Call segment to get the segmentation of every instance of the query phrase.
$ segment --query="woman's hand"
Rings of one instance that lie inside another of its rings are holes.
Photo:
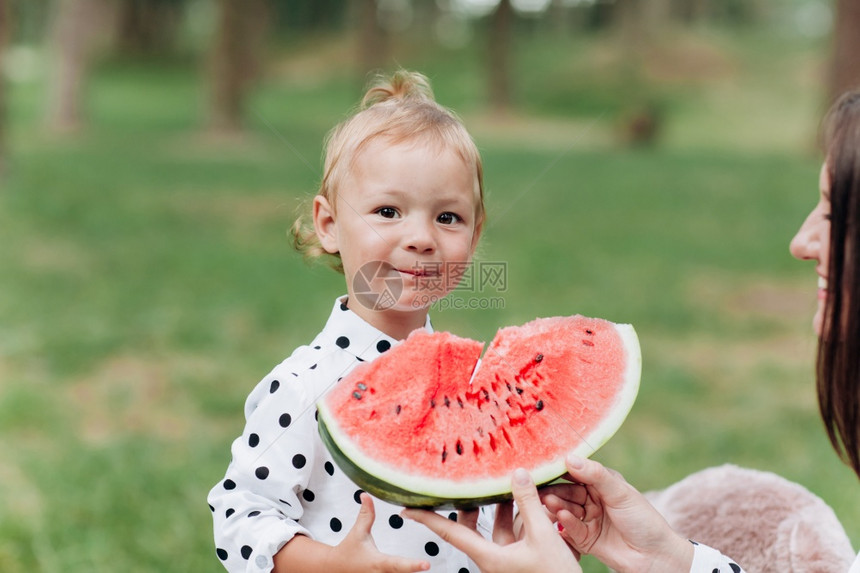
[[[541,490],[541,499],[549,511],[555,514],[562,531],[562,536],[577,552],[591,554],[611,568],[621,573],[653,571],[688,571],[693,559],[693,545],[674,532],[665,520],[640,492],[626,482],[621,475],[592,460],[569,456],[566,462],[570,479],[576,483],[550,486]]]
[[[532,573],[536,571],[552,571],[556,573],[582,573],[574,554],[561,538],[541,503],[536,487],[529,474],[525,470],[519,469],[512,475],[512,491],[519,510],[523,528],[520,540],[515,537],[512,503],[500,504],[497,509],[492,542],[485,539],[472,528],[425,510],[407,509],[402,512],[403,516],[422,523],[442,538],[468,555],[481,569],[483,573]]]

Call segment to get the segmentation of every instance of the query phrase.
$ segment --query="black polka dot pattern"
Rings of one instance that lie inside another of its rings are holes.
[[[316,398],[349,374],[350,370],[363,361],[371,361],[394,347],[395,342],[361,320],[344,305],[337,303],[324,331],[314,341],[295,352],[266,375],[248,398],[247,422],[242,438],[231,447],[232,459],[226,475],[210,492],[209,506],[215,526],[215,550],[218,558],[228,570],[267,569],[272,566],[272,553],[255,535],[260,528],[282,519],[292,532],[294,525],[306,528],[314,538],[331,545],[339,544],[352,527],[361,508],[361,491],[336,465],[320,439],[317,424]],[[381,551],[429,561],[432,568],[460,573],[477,573],[463,554],[445,545],[431,532],[400,517],[400,508],[374,499],[376,514],[375,540]],[[492,529],[491,514],[488,520],[481,518],[482,528]],[[447,511],[440,514],[456,521],[457,513]]]

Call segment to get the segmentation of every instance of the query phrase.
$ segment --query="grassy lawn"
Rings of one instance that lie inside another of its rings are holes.
[[[242,401],[259,378],[297,346],[317,333],[335,296],[344,291],[342,277],[322,267],[306,265],[289,247],[286,231],[318,180],[322,136],[354,103],[357,87],[336,70],[299,81],[285,64],[264,83],[251,105],[247,137],[220,141],[200,134],[203,97],[194,71],[185,67],[110,65],[96,76],[88,103],[92,127],[78,136],[50,136],[39,127],[41,84],[15,85],[12,95],[11,169],[0,193],[0,514],[0,571],[218,571],[205,495],[229,463],[229,443],[242,430]],[[635,150],[615,145],[615,116],[626,101],[599,96],[618,79],[597,77],[591,63],[604,44],[577,40],[566,68],[551,75],[547,45],[534,43],[518,55],[526,74],[517,96],[522,112],[500,119],[481,111],[475,59],[408,57],[400,63],[423,69],[433,78],[439,100],[461,111],[485,156],[489,218],[478,259],[506,265],[506,290],[453,296],[502,298],[501,308],[435,312],[435,327],[488,341],[497,327],[549,315],[581,313],[635,324],[643,348],[643,379],[638,401],[623,428],[597,455],[642,489],[662,488],[696,470],[726,462],[774,471],[807,487],[833,506],[855,543],[860,537],[860,486],[831,450],[818,420],[812,378],[815,343],[810,326],[816,291],[813,268],[790,259],[787,243],[815,200],[818,160],[812,145],[817,116],[818,48],[767,37],[716,38],[694,44],[709,51],[713,78],[656,81],[668,112],[661,146]],[[564,72],[582,80],[561,85]],[[594,94],[583,87],[594,76]],[[586,559],[589,572],[602,569]]]

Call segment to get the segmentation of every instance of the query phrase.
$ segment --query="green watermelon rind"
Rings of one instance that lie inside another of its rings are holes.
[[[320,436],[338,465],[347,476],[365,491],[378,498],[403,507],[468,509],[511,499],[510,476],[476,479],[468,482],[429,478],[395,469],[363,453],[346,439],[337,422],[323,399],[317,404]],[[558,457],[536,467],[528,469],[535,483],[539,485],[551,483],[566,473],[564,458],[570,453],[589,458],[616,433],[630,412],[638,394],[641,374],[641,353],[638,337],[632,325],[613,323],[625,349],[626,367],[623,385],[609,416],[587,435],[583,436],[580,445],[570,452],[561,452]]]

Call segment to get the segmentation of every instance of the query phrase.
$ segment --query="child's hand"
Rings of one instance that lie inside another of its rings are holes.
[[[425,525],[445,540],[469,555],[484,573],[531,573],[535,571],[552,571],[562,573],[581,573],[581,569],[574,555],[562,539],[542,506],[534,483],[525,470],[517,470],[512,481],[512,489],[523,523],[522,539],[516,539],[511,503],[500,504],[497,510],[492,542],[485,539],[474,530],[460,523],[456,523],[430,511],[408,509],[403,511],[403,515]]]
[[[382,553],[377,549],[371,534],[371,529],[375,520],[375,511],[372,499],[367,493],[361,493],[361,508],[355,523],[343,541],[334,548],[332,566],[329,571],[349,572],[409,573],[428,570],[430,566],[429,562],[390,555]]]

